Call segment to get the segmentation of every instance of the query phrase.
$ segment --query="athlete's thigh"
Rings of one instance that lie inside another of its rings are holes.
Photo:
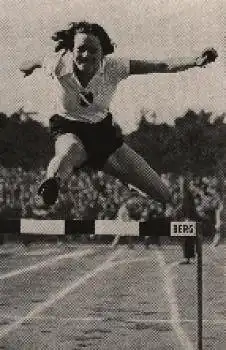
[[[121,174],[124,175],[128,174],[128,173],[136,175],[138,174],[142,174],[142,170],[149,168],[151,169],[145,160],[139,155],[130,147],[126,144],[124,143],[121,147],[116,150],[108,159],[104,170],[113,174],[114,172],[116,176]]]
[[[72,161],[72,165],[77,165],[78,162],[81,163],[85,162],[87,159],[87,154],[83,144],[81,140],[75,135],[71,133],[67,133],[58,136],[55,143],[55,155],[58,156],[67,157],[68,161]]]
[[[133,185],[158,200],[162,201],[168,201],[170,198],[170,192],[167,186],[163,182],[160,177],[148,164],[145,160],[132,149],[124,143],[121,147],[116,150],[116,152],[109,157],[104,169],[104,171],[116,177],[123,182],[129,183]]]

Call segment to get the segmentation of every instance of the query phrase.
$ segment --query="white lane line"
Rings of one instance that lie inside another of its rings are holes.
[[[99,273],[109,269],[114,265],[113,259],[117,257],[123,250],[122,248],[110,255],[108,259],[91,271],[83,276],[77,279],[66,287],[67,288],[62,289],[56,294],[51,297],[28,313],[26,316],[20,318],[15,322],[8,326],[0,330],[0,340],[10,332],[14,331],[19,328],[22,323],[31,319],[45,310],[55,303],[63,298],[90,279],[94,277]]]
[[[37,321],[52,321],[57,322],[55,321],[68,322],[106,322],[106,318],[104,317],[82,317],[84,318],[76,317],[71,317],[65,318],[67,317],[45,316],[35,316],[37,317],[32,317],[32,320]],[[127,322],[135,323],[139,323],[160,324],[167,324],[171,325],[174,324],[178,325],[178,322],[176,322],[171,319],[138,319],[134,318],[128,319],[124,318],[126,319],[120,319],[119,323],[129,323]],[[203,322],[212,325],[226,325],[226,321],[224,320],[214,320],[204,319]],[[20,316],[1,315],[1,319],[4,320],[8,319],[19,320]],[[198,320],[194,319],[181,319],[180,321],[181,323],[185,323],[196,324]]]
[[[152,261],[153,264],[156,261],[153,261],[153,257],[142,257],[140,258],[128,258],[123,260],[117,261],[117,265],[126,264],[141,262],[148,262]],[[156,264],[157,266],[157,263]]]
[[[17,246],[17,247],[6,249],[8,248],[2,249],[0,249],[0,256],[3,255],[15,254],[17,256],[26,256],[41,255],[45,255],[59,251],[59,249],[57,248],[47,248],[41,247],[38,249],[32,251],[31,249],[30,251],[24,246]]]
[[[31,251],[33,250],[29,251],[23,253],[23,256],[39,256],[46,255],[51,253],[55,253],[59,251],[59,250],[55,248],[53,248],[43,249],[41,248],[33,251]]]
[[[144,323],[159,324],[157,323],[164,324],[172,324],[178,325],[178,322],[171,319],[170,320],[164,319],[155,319],[157,320],[151,319],[146,320],[144,319],[126,319],[122,321],[125,322],[131,322]],[[222,325],[226,324],[226,321],[222,320],[203,320],[204,323],[207,323],[215,325]],[[194,322],[196,325],[197,321],[198,320],[192,319],[183,319],[179,321],[182,323],[189,323],[193,324]]]
[[[5,247],[1,249],[0,250],[0,256],[2,255],[6,255],[11,254],[18,253],[22,250],[23,251],[24,249],[24,247],[22,246],[16,246],[18,247],[13,247],[9,248]],[[23,254],[25,252],[21,253]]]
[[[173,276],[171,272],[171,269],[179,263],[175,263],[177,262],[167,265],[165,261],[164,256],[160,250],[156,250],[155,253],[162,272],[163,277],[165,286],[166,294],[167,292],[167,299],[169,303],[170,308],[172,325],[175,333],[180,343],[182,348],[188,350],[195,350],[195,348],[189,338],[187,334],[184,330],[181,324],[180,316],[178,308],[178,304],[176,296],[176,293],[173,284]]]
[[[88,249],[86,250],[73,252],[68,254],[61,255],[53,257],[30,266],[19,269],[13,270],[7,273],[0,275],[0,280],[5,280],[3,279],[14,277],[28,272],[33,271],[40,269],[44,267],[51,266],[57,263],[62,260],[72,258],[78,258],[89,254],[94,251],[92,249]]]

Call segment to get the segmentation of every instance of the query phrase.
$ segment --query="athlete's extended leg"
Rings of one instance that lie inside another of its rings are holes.
[[[59,189],[59,182],[58,178],[67,179],[72,172],[73,168],[79,168],[87,159],[87,154],[82,143],[78,137],[71,133],[67,133],[59,136],[56,141],[55,146],[55,155],[50,162],[48,166],[46,176],[46,180],[42,184],[39,189],[38,193],[39,195],[36,199],[36,205],[39,207],[43,207],[47,206],[54,204],[57,198]]]
[[[169,202],[171,199],[171,194],[168,188],[164,183],[159,176],[148,164],[145,160],[127,145],[124,143],[121,147],[116,150],[114,154],[109,157],[105,166],[104,171],[116,177],[123,182],[129,183],[149,195],[153,198],[161,202]]]

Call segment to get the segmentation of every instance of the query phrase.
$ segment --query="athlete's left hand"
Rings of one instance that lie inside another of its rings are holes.
[[[209,48],[211,49],[205,49],[201,55],[201,56],[196,59],[196,65],[200,67],[204,67],[208,64],[215,61],[218,56],[218,55],[217,51],[213,48]]]

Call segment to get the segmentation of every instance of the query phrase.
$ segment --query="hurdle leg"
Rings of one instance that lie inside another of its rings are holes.
[[[203,268],[202,263],[203,265],[202,248],[202,236],[200,230],[200,228],[198,228],[196,238],[197,259],[197,313],[198,311],[197,320],[197,349],[199,350],[203,350]]]
[[[118,244],[121,236],[119,235],[121,234],[117,235],[116,235],[111,245],[112,248],[115,248]]]
[[[133,237],[129,236],[128,239],[128,247],[129,249],[133,249],[134,247]]]

